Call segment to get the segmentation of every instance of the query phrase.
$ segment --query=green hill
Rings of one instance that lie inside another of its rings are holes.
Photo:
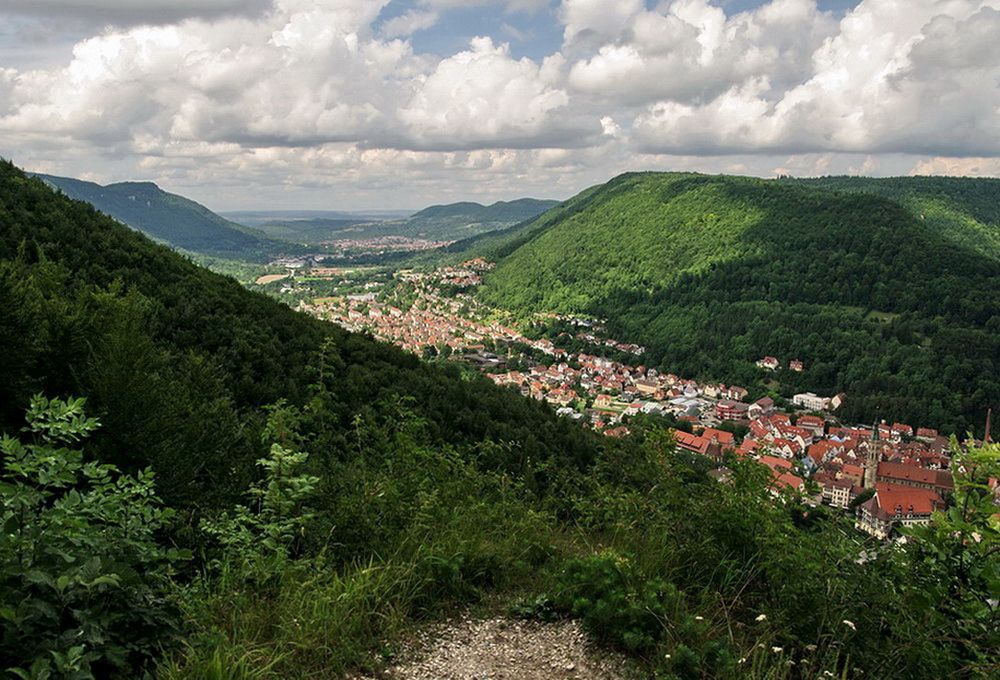
[[[396,395],[410,400],[439,443],[457,444],[489,440],[513,442],[531,455],[557,450],[581,461],[593,454],[587,436],[540,405],[520,399],[480,377],[461,380],[457,366],[442,372],[396,349],[300,314],[265,296],[244,290],[235,280],[212,273],[97,212],[92,206],[57,195],[47,186],[3,162],[0,171],[0,327],[4,349],[0,357],[0,427],[17,423],[32,392],[85,395],[112,433],[99,443],[107,459],[129,467],[150,462],[162,474],[162,486],[170,497],[198,503],[221,498],[228,481],[240,486],[260,451],[251,412],[282,397],[301,403],[314,385],[321,346],[330,342],[325,360],[337,369],[331,376],[331,418],[343,420],[343,437],[353,413]]]
[[[506,228],[534,218],[557,205],[558,201],[525,198],[507,202],[497,202],[487,206],[473,202],[461,202],[452,204],[431,206],[418,212],[399,224],[400,234],[436,240],[458,240]]]
[[[202,205],[178,195],[165,192],[152,182],[125,182],[104,186],[80,180],[39,174],[40,179],[57,188],[71,198],[89,203],[99,210],[159,241],[184,250],[216,256],[260,261],[282,253],[294,254],[300,251],[300,247],[270,239],[262,232],[247,228],[221,217]]]
[[[487,303],[514,310],[577,313],[609,319],[612,333],[647,345],[652,363],[683,374],[764,387],[764,377],[752,363],[768,354],[806,362],[805,373],[779,375],[783,391],[848,392],[845,417],[905,419],[959,433],[984,419],[987,406],[1000,402],[1000,286],[1000,259],[991,244],[997,227],[968,228],[922,219],[903,204],[874,195],[834,192],[752,178],[664,173],[627,174],[586,192],[482,249],[501,258],[498,266],[487,278],[482,294]],[[998,195],[994,181],[966,180],[970,194]],[[983,209],[966,213],[988,218]]]

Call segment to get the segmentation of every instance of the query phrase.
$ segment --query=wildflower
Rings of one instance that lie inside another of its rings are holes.
[[[757,622],[761,622],[766,620],[767,618],[766,614],[761,614],[756,617],[755,621]]]
[[[851,621],[847,620],[843,620],[843,622],[841,622],[852,630],[852,631],[857,629],[856,628],[855,624]]]
[[[667,653],[669,654],[665,654],[665,659],[669,659],[668,660],[671,658],[671,654]]]
[[[742,664],[746,662],[746,657],[742,657],[738,660],[738,664]]]
[[[976,543],[980,543],[982,540],[982,535],[977,532],[972,532],[971,536]]]
[[[783,648],[779,646],[774,646],[771,648],[773,653],[778,653],[782,652]]]
[[[808,644],[810,645],[806,645],[805,649],[809,652],[813,652],[817,650],[817,645],[813,644]]]
[[[704,620],[704,617],[699,615],[698,616],[694,616],[695,620],[700,621]]]
[[[834,677],[834,674],[831,672],[827,670],[826,670],[822,672],[825,677]]]

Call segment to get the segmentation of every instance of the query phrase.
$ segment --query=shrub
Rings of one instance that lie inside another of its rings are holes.
[[[3,458],[0,493],[0,663],[18,678],[83,678],[125,676],[144,664],[159,648],[163,638],[174,630],[174,617],[165,599],[174,563],[187,555],[159,546],[154,535],[170,521],[173,512],[161,506],[154,489],[153,474],[147,470],[134,477],[121,475],[114,466],[84,461],[81,451],[70,448],[98,427],[98,421],[83,414],[84,399],[49,400],[36,395],[27,413],[29,444],[5,435],[0,441]]]

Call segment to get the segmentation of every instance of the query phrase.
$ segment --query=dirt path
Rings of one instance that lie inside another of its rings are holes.
[[[629,672],[625,658],[593,648],[576,622],[541,623],[499,618],[480,620],[466,618],[426,628],[409,644],[396,662],[377,676],[362,676],[354,680],[520,680],[627,680],[636,676]]]

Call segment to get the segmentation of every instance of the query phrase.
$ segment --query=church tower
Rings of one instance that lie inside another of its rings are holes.
[[[868,445],[867,457],[865,465],[864,476],[864,488],[869,489],[874,489],[876,482],[878,465],[880,461],[879,424],[876,420],[873,426],[872,435]]]
[[[991,431],[991,422],[992,408],[989,408],[987,414],[985,426],[985,431],[983,440],[984,444],[988,444],[992,442]]]

